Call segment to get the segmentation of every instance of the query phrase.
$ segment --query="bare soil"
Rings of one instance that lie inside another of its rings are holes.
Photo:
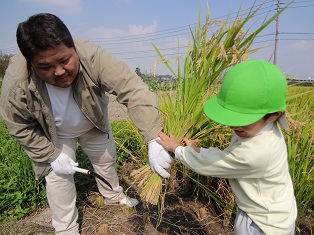
[[[165,201],[164,213],[160,214],[157,206],[153,206],[142,202],[134,208],[129,208],[122,206],[108,206],[103,204],[103,199],[96,190],[96,183],[88,188],[78,188],[78,195],[79,221],[82,235],[143,235],[164,235],[169,234],[198,235],[233,235],[232,226],[223,226],[221,222],[212,208],[208,199],[200,199],[185,197],[179,197],[172,193],[166,194]],[[47,206],[38,210],[34,213],[20,220],[2,225],[0,234],[42,235],[55,234],[51,224],[51,212]],[[132,187],[132,179],[128,177],[133,167],[129,165],[125,165],[119,172],[121,177],[120,182],[128,195],[135,198],[140,199],[134,184]]]
[[[207,199],[203,198],[188,196],[182,197],[170,192],[165,196],[164,212],[159,215],[157,206],[153,206],[141,201],[139,205],[134,208],[129,208],[121,206],[107,206],[103,204],[103,200],[97,191],[96,183],[87,188],[78,188],[78,194],[79,222],[82,235],[184,235],[234,235],[232,225],[224,226],[222,221],[216,211],[213,203]],[[0,234],[7,235],[53,235],[54,231],[51,225],[51,214],[49,208],[45,207],[38,210],[32,214],[18,221],[14,221],[0,226]],[[132,183],[132,179],[129,176],[133,166],[125,165],[119,172],[121,184],[129,196],[139,199],[138,191]],[[314,234],[314,217],[310,217],[303,220],[297,229],[296,235],[310,235]]]
[[[109,117],[110,121],[114,121],[121,120],[125,119],[127,116],[126,110],[125,106],[119,103],[115,100],[115,97],[110,95],[109,98],[110,102],[109,103]]]
[[[108,234],[113,235],[175,235],[179,234],[186,235],[233,235],[233,230],[232,225],[224,226],[218,215],[212,202],[200,197],[180,197],[174,193],[169,192],[165,197],[164,212],[160,214],[157,206],[153,206],[142,202],[135,208],[129,208],[118,206],[104,206],[102,197],[99,197],[95,184],[87,188],[78,188],[78,195],[79,221],[82,235],[104,235]],[[42,235],[55,234],[51,224],[51,216],[49,207],[39,209],[32,214],[20,220],[9,223],[0,224],[0,235],[14,234],[33,235]],[[132,170],[132,165],[125,165],[119,171],[121,185],[123,186],[129,196],[135,197],[139,199],[138,191],[132,183],[132,179],[129,177]],[[111,97],[109,112],[110,120],[120,120],[126,118],[125,109]],[[314,234],[314,217],[310,217],[303,220],[297,229],[296,235],[309,235]]]

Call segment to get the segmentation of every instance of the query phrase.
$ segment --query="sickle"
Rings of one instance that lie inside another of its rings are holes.
[[[102,181],[108,186],[109,186],[112,191],[113,189],[110,183],[100,175],[96,173],[96,172],[81,168],[73,166],[73,170],[76,170],[74,171],[79,172],[85,174],[91,175],[95,177],[96,177]]]

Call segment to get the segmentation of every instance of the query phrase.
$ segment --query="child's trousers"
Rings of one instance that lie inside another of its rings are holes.
[[[239,210],[235,220],[234,229],[234,234],[237,235],[266,235],[251,219],[248,215],[246,215],[248,214],[240,209]],[[293,235],[295,234],[294,230],[296,229],[294,229],[288,234],[282,234],[285,235]]]

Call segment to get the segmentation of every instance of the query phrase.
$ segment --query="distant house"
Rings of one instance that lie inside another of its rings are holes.
[[[287,80],[289,85],[293,85],[306,86],[314,86],[314,78],[313,80],[310,76],[308,79],[289,79]]]
[[[176,80],[176,78],[172,75],[158,75],[157,78],[159,81],[166,82],[172,82]]]

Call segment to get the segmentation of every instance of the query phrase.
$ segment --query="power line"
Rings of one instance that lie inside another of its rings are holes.
[[[145,55],[141,56],[127,57],[120,57],[120,59],[127,60],[139,59],[148,58],[153,58],[160,57],[156,54],[152,55]],[[297,40],[308,41],[314,41],[314,39],[279,39],[279,41],[293,41]],[[266,43],[270,42],[274,43],[274,40],[272,39],[268,39],[270,40],[263,40],[254,42],[254,44]],[[165,57],[170,56],[176,56],[179,54],[175,52],[172,53],[163,53],[161,54]],[[157,52],[154,50],[152,50],[152,52]],[[184,47],[187,49],[188,47],[189,46]],[[116,52],[115,55],[117,55]],[[183,46],[182,48],[184,48]],[[143,53],[145,53],[144,51]]]
[[[131,35],[126,38],[127,37],[96,38],[91,38],[90,40],[99,44],[104,45],[103,43],[107,41],[112,41],[111,43],[107,42],[106,44],[114,44],[121,43],[138,42],[136,41],[129,41],[135,39],[141,39],[137,41],[142,41],[143,39],[142,38],[152,37],[166,34],[168,36],[164,37],[159,37],[156,39],[161,39],[166,38],[171,36],[175,36],[189,34],[190,32],[190,28],[192,28],[193,30],[193,26],[195,26],[194,28],[198,25],[198,23],[194,23],[194,24],[182,26],[177,27],[146,34],[132,35]],[[241,13],[245,13],[247,11],[242,9],[240,11],[231,13],[228,15],[220,16],[222,17],[213,18],[213,20],[233,16],[228,20],[236,18],[237,15]],[[273,4],[269,6],[265,5],[269,3],[269,0],[260,10],[268,9],[273,6],[275,6]],[[179,34],[171,35],[176,32],[180,32],[182,31],[186,31],[186,33],[184,34]],[[256,15],[265,14],[266,12],[260,13]],[[255,7],[259,7],[263,4],[260,4]],[[9,50],[9,48],[4,48],[4,50]],[[148,40],[150,39],[146,39],[146,41]]]
[[[151,53],[156,52],[154,49],[150,49],[148,50],[144,50],[130,51],[126,51],[114,53],[116,55],[133,54],[147,53]],[[160,50],[165,51],[174,50],[187,49],[187,45],[183,46],[171,47],[161,48],[160,49]],[[305,38],[291,38],[289,39],[278,39],[279,41],[284,40],[299,40],[314,41],[314,37],[313,39]],[[264,35],[257,35],[256,38],[266,37],[270,36],[274,36],[276,34],[266,34]],[[254,41],[254,43],[258,43],[261,41]],[[270,39],[266,41],[272,41],[272,39]],[[314,33],[311,33],[311,35],[314,35]],[[300,32],[299,35],[302,35]],[[291,34],[289,33],[288,33],[289,35]],[[293,33],[292,35],[294,35]]]
[[[193,24],[181,26],[176,27],[150,33],[134,35],[131,35],[126,38],[125,36],[117,37],[94,38],[89,39],[94,42],[101,43],[116,43],[120,41],[129,41],[129,40],[145,38],[158,36],[163,35],[173,34],[175,32],[181,32],[183,31],[187,33],[190,33],[189,28],[195,29],[197,27],[198,23],[193,23]],[[241,10],[238,12],[234,12],[229,14],[214,18],[211,20],[218,20],[222,18],[228,17],[229,21],[230,21],[237,18],[240,12],[241,13],[246,13],[247,10]],[[255,17],[261,15],[268,13],[270,8],[273,7],[277,6],[277,4],[272,4],[268,6],[264,6],[264,7],[259,9],[259,13],[255,15]],[[261,12],[261,10],[266,10],[264,9],[269,9],[266,11]],[[300,1],[303,2],[312,2],[310,1]],[[263,4],[255,6],[258,7]],[[295,8],[299,8],[298,5],[297,7],[293,7]],[[309,7],[307,6],[301,6],[304,7]],[[273,10],[278,10],[274,8]],[[298,2],[293,2],[296,3]],[[290,5],[289,8],[291,7]]]
[[[135,35],[126,37],[106,38],[95,38],[90,40],[102,46],[106,46],[106,49],[117,49],[110,46],[118,46],[118,50],[123,50],[131,47],[127,45],[131,43],[136,43],[140,44],[144,46],[149,46],[150,43],[145,45],[145,43],[150,42],[154,42],[154,44],[163,45],[163,44],[168,45],[169,41],[164,41],[164,39],[172,39],[174,44],[175,42],[174,40],[178,41],[178,37],[183,36],[190,35],[190,29],[192,30],[196,27],[197,23],[189,25],[181,26],[146,34]],[[253,17],[256,17],[266,13],[266,15],[277,5],[270,2],[272,1],[267,1],[261,9],[259,9],[264,11],[260,12]],[[246,10],[239,10],[238,12],[234,12],[224,16],[214,19],[217,19],[229,16],[229,21],[236,18],[238,16]],[[299,35],[310,35],[314,34],[310,32],[283,32],[278,35],[284,34]],[[172,48],[168,47],[162,50],[177,50],[184,49],[184,46],[177,46]],[[13,52],[17,50],[17,46],[6,48],[0,51],[6,51]],[[113,53],[118,55],[134,53],[136,52],[124,51],[117,53]],[[142,53],[155,52],[155,50],[143,50],[136,53]],[[294,4],[307,3],[313,1],[295,1]],[[267,35],[259,35],[256,37],[264,37]],[[275,34],[268,34],[268,36],[272,36]],[[290,39],[293,40],[303,40],[301,39]],[[296,9],[301,6],[295,6]],[[260,4],[255,7],[261,6]],[[308,40],[313,40],[311,39],[305,39]],[[123,44],[124,46],[120,46]]]

